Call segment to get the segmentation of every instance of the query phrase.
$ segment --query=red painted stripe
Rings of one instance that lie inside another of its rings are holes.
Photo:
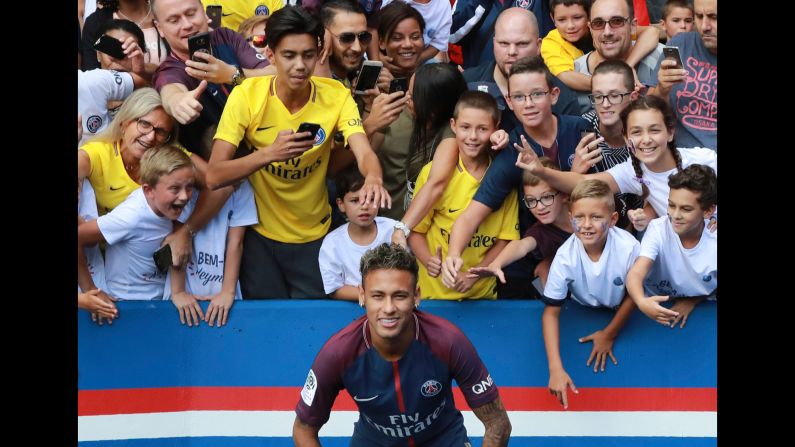
[[[78,395],[78,416],[186,411],[191,410],[286,411],[293,410],[299,399],[301,387],[175,387],[171,388],[149,388],[102,390],[81,390]],[[579,395],[569,395],[569,411],[717,411],[717,388],[579,388]],[[509,387],[503,386],[498,388],[505,408],[510,411],[562,411],[561,407],[544,387]],[[343,390],[336,399],[333,410],[340,411],[353,411],[357,408],[347,391]],[[461,410],[469,409],[459,389],[454,387],[455,404]],[[404,412],[402,395],[399,391],[399,405]],[[399,390],[399,380],[396,384]]]

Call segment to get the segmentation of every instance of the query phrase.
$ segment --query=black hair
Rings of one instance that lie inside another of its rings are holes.
[[[290,6],[285,6],[270,15],[267,24],[267,32],[266,40],[270,49],[275,52],[278,44],[284,36],[291,34],[308,34],[315,38],[318,43],[318,49],[322,49],[324,44],[324,29],[321,23],[309,13],[300,7]]]
[[[516,74],[533,73],[539,73],[544,74],[548,88],[552,89],[555,85],[553,80],[553,76],[549,69],[544,62],[541,56],[528,56],[517,60],[518,61],[512,64],[508,75],[508,79]],[[510,80],[509,82],[509,91],[510,89]]]
[[[717,176],[715,172],[711,167],[699,164],[692,164],[669,177],[668,184],[670,189],[686,189],[694,193],[699,193],[698,203],[703,210],[707,210],[717,204]]]
[[[364,11],[357,1],[353,0],[329,0],[322,4],[319,14],[320,20],[325,28],[327,28],[333,23],[334,19],[339,12],[345,12],[364,15]]]
[[[116,30],[124,31],[134,36],[143,54],[147,52],[144,33],[140,27],[132,21],[124,19],[112,19],[102,24],[98,30],[100,36],[105,34],[109,31]]]
[[[337,198],[343,200],[346,193],[358,191],[364,184],[365,179],[360,172],[356,164],[353,164],[337,174],[335,181]]]

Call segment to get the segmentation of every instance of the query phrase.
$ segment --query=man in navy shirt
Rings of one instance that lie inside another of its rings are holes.
[[[512,428],[495,384],[471,343],[459,329],[447,320],[419,311],[420,293],[417,283],[418,268],[415,257],[398,245],[383,244],[364,253],[360,266],[363,284],[359,286],[359,300],[366,313],[329,339],[315,358],[296,408],[297,415],[293,429],[293,439],[296,446],[319,446],[318,430],[328,421],[333,402],[341,389],[347,389],[359,408],[360,417],[354,426],[350,446],[408,446],[457,447],[468,446],[469,442],[461,413],[455,408],[451,383],[455,379],[473,413],[485,424],[483,447],[506,446]]]
[[[509,132],[521,124],[514,114],[507,106],[505,97],[508,93],[508,74],[513,63],[522,58],[540,55],[540,43],[538,21],[533,12],[517,7],[505,9],[498,17],[494,26],[494,36],[493,59],[467,69],[462,73],[469,89],[483,91],[492,95],[497,101],[501,113],[500,128]],[[582,113],[578,104],[576,94],[556,77],[553,77],[553,83],[560,91],[557,102],[551,108],[557,115],[578,115]]]

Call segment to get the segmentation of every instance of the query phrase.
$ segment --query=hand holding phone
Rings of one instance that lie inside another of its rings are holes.
[[[307,138],[302,138],[299,140],[311,139],[313,142],[321,126],[315,123],[303,122],[299,126],[296,132],[297,133],[311,132],[311,136]]]
[[[172,264],[172,255],[171,246],[167,244],[154,252],[153,257],[155,263],[159,271],[165,273],[169,268]]]
[[[663,54],[665,59],[671,59],[675,61],[677,65],[673,68],[679,69],[683,69],[683,62],[682,62],[678,47],[674,46],[663,46]]]
[[[380,61],[365,60],[363,63],[362,67],[356,80],[354,93],[359,94],[364,94],[366,90],[370,90],[376,86],[383,63]]]
[[[390,82],[389,91],[390,94],[399,91],[408,92],[408,78],[395,78]]]
[[[194,58],[194,53],[199,52],[204,52],[212,55],[211,49],[209,32],[203,32],[190,37],[188,39],[189,58],[194,61],[199,62],[206,62],[205,60]]]
[[[103,34],[97,40],[94,45],[94,49],[104,53],[116,59],[124,59],[126,56],[123,50],[121,41],[113,37]]]

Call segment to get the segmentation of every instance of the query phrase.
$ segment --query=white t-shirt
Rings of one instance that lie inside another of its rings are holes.
[[[679,237],[674,231],[667,215],[651,221],[641,242],[640,255],[655,261],[644,284],[647,295],[693,296],[708,295],[717,288],[717,230],[713,233],[705,226],[698,244],[690,249],[683,248]]]
[[[121,101],[131,94],[134,88],[132,77],[129,73],[100,69],[96,69],[85,72],[78,70],[78,113],[82,114],[83,135],[78,145],[82,145],[93,136],[106,128],[111,119],[108,113],[107,104],[108,100]]]
[[[345,285],[357,286],[361,284],[360,261],[362,256],[366,251],[383,243],[390,243],[396,221],[386,217],[377,216],[374,221],[377,231],[375,239],[368,246],[361,246],[352,241],[348,232],[349,223],[343,225],[327,234],[322,243],[319,253],[319,265],[325,293],[330,294]]]
[[[614,308],[620,305],[622,300],[626,295],[626,275],[638,256],[640,249],[640,244],[631,234],[621,228],[611,227],[608,231],[606,243],[599,260],[595,262],[589,258],[581,241],[573,233],[558,250],[551,265],[544,291],[545,300],[563,301],[570,289],[573,299],[583,305],[591,307],[605,307]]]
[[[423,4],[410,0],[401,0],[416,9],[421,14],[425,22],[424,39],[425,46],[432,46],[442,52],[447,52],[451,25],[452,25],[452,11],[451,4],[446,0],[432,0],[428,3]],[[394,0],[383,0],[382,5],[382,9],[392,2]]]
[[[186,291],[191,294],[208,296],[217,294],[221,291],[223,283],[228,229],[234,227],[242,227],[258,223],[258,219],[253,190],[248,180],[244,180],[234,192],[213,219],[201,230],[195,236],[193,242],[193,252],[186,268]],[[188,218],[195,207],[199,195],[195,190],[192,198],[179,220],[184,223]],[[164,299],[171,299],[170,271],[164,287]],[[235,300],[243,299],[238,281],[235,288]]]
[[[676,168],[664,172],[656,173],[649,170],[645,165],[641,163],[641,169],[643,173],[643,180],[648,182],[649,195],[647,199],[659,217],[667,215],[667,208],[669,192],[668,178],[677,172]],[[636,180],[631,158],[624,162],[607,170],[618,185],[621,193],[630,193],[642,196],[642,184]],[[682,169],[694,164],[700,164],[708,166],[714,169],[717,176],[717,153],[709,148],[678,148],[682,161]]]
[[[114,297],[125,300],[162,300],[165,278],[165,274],[158,271],[153,259],[153,254],[160,246],[165,237],[173,231],[173,222],[165,217],[157,216],[146,201],[143,191],[140,187],[132,192],[122,203],[109,213],[96,219],[99,229],[108,244],[106,251],[106,274],[107,292]]]
[[[105,271],[104,261],[98,243],[96,246],[84,246],[84,254],[86,258],[88,270],[96,287],[104,291],[106,290]],[[88,178],[84,179],[82,188],[80,194],[78,206],[78,214],[86,222],[97,219],[98,213],[95,194]]]

